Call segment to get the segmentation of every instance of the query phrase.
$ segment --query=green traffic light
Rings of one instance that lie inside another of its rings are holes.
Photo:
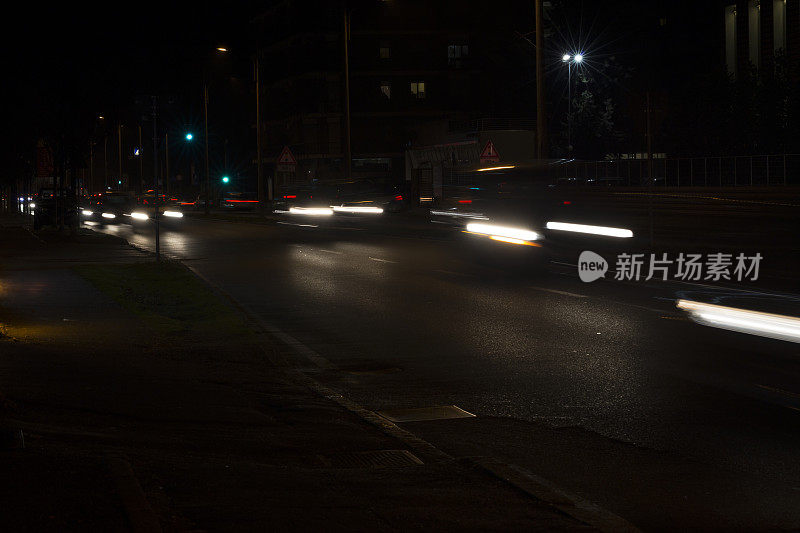
[[[227,176],[223,176],[222,178],[222,182],[227,184],[229,181],[229,177]]]
[[[188,141],[194,140],[193,139],[193,135],[192,133],[188,133],[185,135],[185,139]]]

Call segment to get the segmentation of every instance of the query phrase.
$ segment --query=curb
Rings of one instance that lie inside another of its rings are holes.
[[[547,503],[562,512],[601,531],[609,533],[634,533],[641,532],[638,528],[626,520],[581,497],[563,490],[552,483],[515,465],[502,462],[490,457],[464,457],[464,461],[508,483],[529,496]]]
[[[468,457],[456,459],[427,441],[404,429],[374,412],[351,401],[299,370],[287,368],[300,384],[304,385],[319,395],[339,405],[389,436],[398,440],[423,457],[441,462],[453,461],[465,463],[497,479],[507,483],[532,498],[548,504],[572,518],[604,532],[636,533],[641,531],[628,521],[589,501],[561,489],[552,483],[515,465],[502,462],[490,457]],[[217,294],[225,299],[244,315],[248,321],[255,324],[265,333],[316,364],[315,356],[325,362],[324,358],[295,339],[265,322],[238,302],[228,293],[205,277],[194,268],[179,261],[185,267],[202,280]],[[280,338],[273,334],[276,330],[281,333]],[[297,350],[298,344],[304,350]]]

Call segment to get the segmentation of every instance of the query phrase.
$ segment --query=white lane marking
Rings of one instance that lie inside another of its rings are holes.
[[[293,226],[302,227],[309,227],[316,228],[320,227],[318,225],[308,224],[304,224],[285,222],[280,221],[276,223],[278,224],[289,225]]]
[[[529,286],[528,288],[541,291],[547,292],[574,297],[581,298],[588,298],[588,296],[586,295],[564,291],[546,288],[533,286]]]
[[[788,396],[792,398],[800,399],[800,393],[796,393],[773,387],[757,383],[756,386],[762,389],[779,394]]]
[[[332,254],[342,255],[344,253],[339,251],[334,251],[325,249],[319,249],[319,251]]]
[[[395,264],[399,263],[397,261],[393,261],[379,258],[369,257],[369,259],[377,262],[390,263]]]
[[[432,271],[444,274],[451,275],[470,277],[474,277],[475,275],[476,274],[458,272],[447,270],[439,269],[435,269]]]

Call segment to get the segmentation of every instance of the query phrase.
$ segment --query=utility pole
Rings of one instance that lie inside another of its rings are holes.
[[[257,174],[257,178],[259,209],[263,210],[266,206],[265,199],[265,187],[262,170],[261,126],[260,117],[260,73],[259,54],[260,52],[257,46],[254,65],[255,73],[256,110],[256,140],[257,148],[256,152]],[[268,195],[270,202],[273,199],[271,190],[269,190]]]
[[[104,192],[108,187],[108,159],[107,155],[108,151],[108,133],[104,131]]]
[[[653,189],[654,179],[653,172],[652,149],[651,113],[651,95],[649,90],[646,95],[646,124],[647,146],[648,185],[648,204],[650,224],[650,248],[654,249],[654,232],[653,209]]]
[[[90,178],[89,182],[90,184],[89,189],[94,191],[94,187],[93,166],[93,147],[94,143],[90,139],[89,144],[90,153],[89,156],[90,163],[89,167],[90,173]]]
[[[344,68],[345,126],[345,178],[350,180],[352,172],[351,132],[350,105],[349,56],[350,22],[350,14],[345,3],[344,13],[343,36],[344,60]]]
[[[205,213],[207,216],[210,212],[211,194],[209,168],[209,152],[208,141],[209,137],[208,132],[208,118],[207,114],[208,108],[208,92],[207,81],[204,84],[204,118],[205,140],[205,188],[206,192]]]
[[[122,125],[120,121],[118,124],[118,173],[119,171],[118,180],[118,185],[121,186],[120,182],[122,181],[122,152],[121,131]]]
[[[139,156],[138,154],[139,164],[139,181],[138,192],[141,193],[145,190],[144,186],[143,177],[143,155],[142,136],[142,132],[141,123],[138,126],[138,133],[139,137],[138,148]]]
[[[169,183],[170,179],[169,164],[169,150],[168,133],[165,133],[165,180],[164,178],[165,184],[165,189],[168,194],[169,191]]]
[[[545,159],[547,154],[546,126],[544,75],[543,50],[543,19],[542,0],[535,0],[535,9],[536,75],[537,99],[537,157],[540,159]]]
[[[153,158],[154,164],[153,168],[154,178],[154,188],[155,198],[154,207],[155,237],[156,259],[158,263],[160,260],[160,242],[159,219],[159,209],[160,199],[158,181],[158,153],[157,148],[158,144],[157,125],[157,109],[158,101],[157,96],[152,96],[153,145]]]

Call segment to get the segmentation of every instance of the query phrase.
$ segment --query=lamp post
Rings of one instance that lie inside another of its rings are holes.
[[[562,62],[566,63],[568,67],[568,146],[567,148],[570,155],[572,151],[571,136],[571,124],[572,120],[571,109],[571,67],[573,63],[580,64],[583,60],[583,55],[579,53],[573,56],[570,54],[564,54],[562,57]]]
[[[272,200],[272,190],[266,187],[264,181],[262,167],[261,133],[260,114],[260,76],[259,51],[257,47],[253,60],[254,77],[255,87],[255,115],[256,137],[256,152],[257,184],[259,209],[264,208],[266,204],[265,199]],[[225,54],[231,53],[230,49],[224,46],[218,46],[216,49],[218,53]],[[225,141],[225,156],[226,158],[225,169],[227,172],[227,138]]]

